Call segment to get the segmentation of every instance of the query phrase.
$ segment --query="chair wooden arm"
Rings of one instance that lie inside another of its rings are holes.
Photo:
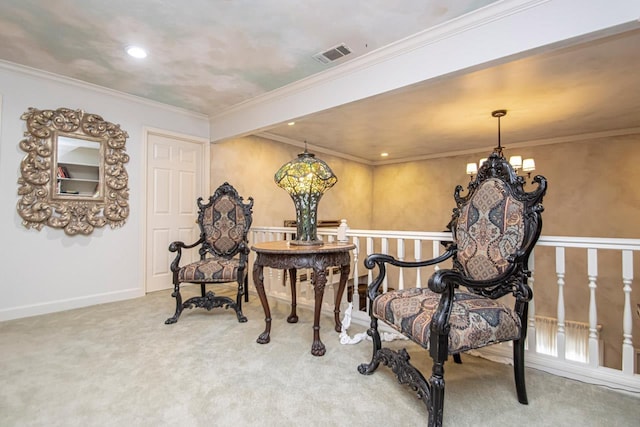
[[[169,252],[178,252],[175,258],[172,262],[170,266],[171,271],[175,273],[180,269],[179,263],[181,258],[182,253],[182,249],[188,249],[196,247],[204,242],[204,236],[201,236],[199,240],[193,243],[188,245],[181,241],[176,241],[172,242],[169,246]]]
[[[367,295],[372,302],[378,294],[378,290],[386,274],[386,264],[390,264],[396,266],[404,268],[415,268],[434,265],[444,261],[452,257],[455,253],[456,248],[451,244],[447,251],[441,255],[432,259],[416,261],[404,261],[387,254],[375,253],[368,256],[365,260],[364,264],[366,268],[373,269],[377,264],[379,273],[367,289]]]
[[[493,299],[499,298],[507,294],[512,293],[519,300],[526,302],[530,301],[532,297],[532,293],[527,283],[527,279],[532,273],[528,270],[524,270],[519,262],[510,262],[509,266],[500,276],[490,280],[472,280],[458,269],[441,269],[433,273],[428,282],[428,286],[431,291],[441,294],[445,292],[449,287],[456,288],[461,285],[466,287],[469,291],[482,296]],[[515,259],[520,259],[520,256],[514,256]]]

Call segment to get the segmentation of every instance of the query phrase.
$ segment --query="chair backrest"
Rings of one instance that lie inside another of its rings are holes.
[[[204,242],[200,250],[200,256],[203,257],[208,253],[223,257],[232,257],[240,251],[248,251],[247,242],[247,237],[252,221],[252,214],[253,198],[249,197],[248,202],[244,204],[243,199],[229,183],[225,182],[214,193],[206,204],[202,202],[202,198],[198,199],[199,214],[198,221]]]
[[[468,185],[468,194],[461,196],[462,186],[457,186],[454,195],[457,205],[449,227],[453,234],[454,243],[457,248],[454,260],[454,266],[471,280],[496,283],[480,293],[493,297],[498,297],[513,291],[513,287],[527,286],[523,276],[528,274],[528,258],[539,237],[542,225],[541,214],[543,208],[541,203],[547,187],[546,178],[539,176],[534,177],[533,182],[538,186],[530,193],[524,190],[524,178],[518,176],[500,152],[494,152],[480,168],[476,178]],[[520,290],[530,295],[530,289],[525,288]],[[508,276],[513,276],[514,280],[504,280]]]

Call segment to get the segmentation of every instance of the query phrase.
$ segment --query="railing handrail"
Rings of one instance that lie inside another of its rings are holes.
[[[588,237],[553,236],[541,236],[538,241],[537,244],[541,246],[557,246],[581,248],[602,249],[627,250],[632,250],[636,251],[640,250],[640,239],[622,238],[610,238]]]
[[[624,250],[640,251],[640,239],[621,238],[584,237],[562,236],[551,236],[541,235],[536,245],[543,246],[558,246],[580,248]],[[451,232],[443,232],[408,231],[380,230],[348,229],[347,234],[348,237],[396,238],[408,238],[422,240],[442,240],[451,239]],[[295,233],[296,227],[253,226],[252,229],[261,230],[278,233]],[[333,235],[337,233],[337,228],[326,228],[318,229],[318,234],[323,235]]]

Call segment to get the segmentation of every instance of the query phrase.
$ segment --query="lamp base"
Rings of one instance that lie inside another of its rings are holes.
[[[293,240],[289,241],[290,245],[302,246],[306,246],[323,245],[325,241],[319,240]]]

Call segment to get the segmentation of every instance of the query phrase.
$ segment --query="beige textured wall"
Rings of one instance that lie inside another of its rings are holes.
[[[535,157],[538,172],[549,180],[548,192],[544,200],[543,235],[630,238],[640,238],[640,169],[636,164],[640,156],[640,134],[620,137],[532,147],[515,150],[505,149],[505,155],[520,154],[524,157]],[[469,155],[377,167],[374,172],[374,194],[373,229],[423,230],[428,231],[442,230],[449,220],[454,203],[452,195],[456,184],[467,184],[469,178],[464,174],[466,162],[477,162],[480,155]],[[622,339],[622,316],[624,297],[622,286],[620,255],[605,251],[599,251],[599,264],[597,298],[599,323],[603,324],[602,338],[605,342],[605,365],[620,368],[620,351]],[[566,249],[566,271],[564,295],[567,320],[588,322],[589,289],[587,276],[573,277],[572,272],[586,272],[586,250]],[[556,317],[558,288],[555,270],[555,252],[549,248],[538,248],[536,254],[535,297],[537,314]],[[633,314],[634,346],[640,346],[640,318]],[[635,285],[632,297],[633,308],[640,302],[640,290]],[[636,257],[633,268],[637,277],[640,270],[640,257]]]
[[[636,164],[640,156],[640,135],[612,138],[532,147],[515,150],[505,149],[505,156],[516,154],[535,158],[537,167],[536,173],[544,175],[550,181],[544,202],[545,209],[543,234],[574,236],[640,238],[640,227],[636,219],[640,213],[640,169]],[[374,194],[373,229],[426,230],[432,231],[441,229],[448,223],[453,206],[453,190],[458,183],[466,187],[469,178],[465,174],[466,162],[477,162],[482,155],[466,155],[453,157],[382,166],[375,168],[373,190]]]
[[[212,144],[211,149],[211,191],[226,181],[233,185],[243,197],[253,196],[254,200],[254,209],[253,224],[257,226],[282,226],[284,218],[295,220],[295,210],[291,197],[274,183],[274,174],[282,165],[296,157],[304,149],[293,146],[253,136]],[[351,228],[369,229],[372,225],[371,216],[371,189],[373,178],[373,168],[368,166],[317,152],[316,156],[326,162],[338,178],[338,182],[324,194],[319,204],[318,215],[319,220],[330,220],[346,218]]]
[[[454,187],[459,184],[466,184],[469,180],[464,170],[466,163],[475,160],[456,157],[438,159],[379,166],[374,171],[373,195],[374,193],[373,228],[384,230],[404,230],[439,231],[444,230],[451,217]]]

